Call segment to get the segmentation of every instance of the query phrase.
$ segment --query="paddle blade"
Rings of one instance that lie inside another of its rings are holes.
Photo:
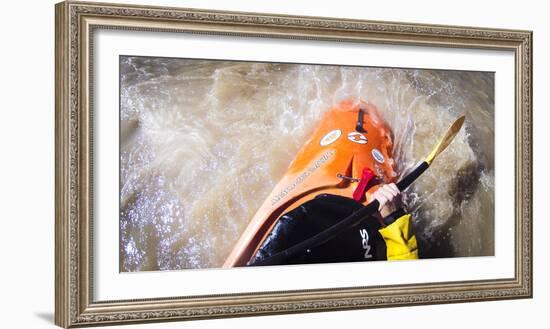
[[[442,152],[443,152],[453,140],[460,130],[465,120],[465,116],[464,115],[455,120],[455,121],[449,128],[446,133],[444,137],[442,138],[434,149],[426,159],[425,161],[430,165],[434,159]]]

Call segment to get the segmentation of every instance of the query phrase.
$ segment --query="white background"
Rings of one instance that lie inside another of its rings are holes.
[[[231,293],[309,289],[433,282],[442,282],[514,277],[514,245],[509,241],[514,235],[514,180],[510,174],[514,169],[514,155],[509,146],[514,144],[514,135],[509,133],[514,124],[514,57],[512,52],[390,46],[386,45],[363,45],[340,43],[335,48],[333,43],[311,42],[300,40],[247,39],[230,37],[158,33],[141,33],[133,31],[102,30],[95,34],[94,69],[94,112],[95,124],[94,154],[96,160],[94,164],[94,288],[94,301]],[[200,58],[212,58],[288,62],[303,62],[392,67],[413,67],[464,70],[482,70],[495,72],[495,106],[498,112],[495,118],[495,160],[498,165],[495,174],[495,185],[499,187],[495,194],[495,257],[461,257],[436,261],[347,263],[298,266],[242,268],[209,270],[127,273],[120,273],[118,253],[119,239],[118,168],[119,152],[117,140],[119,135],[119,54],[136,54],[154,56]]]
[[[3,6],[0,32],[2,43],[0,54],[0,107],[2,114],[0,121],[0,221],[0,245],[2,264],[0,284],[2,314],[0,326],[7,328],[53,328],[54,286],[54,84],[54,1],[26,1]],[[480,1],[461,0],[453,3],[408,1],[360,2],[341,0],[334,2],[280,0],[276,1],[172,1],[158,0],[153,3],[189,7],[367,19],[496,27],[534,30],[534,68],[535,147],[534,168],[535,185],[534,196],[535,299],[530,300],[506,301],[307,314],[146,325],[140,328],[218,328],[235,327],[248,328],[265,327],[272,328],[293,325],[325,327],[345,326],[380,327],[388,324],[388,320],[414,328],[462,328],[470,326],[518,326],[525,327],[544,321],[550,294],[547,279],[550,273],[544,257],[550,245],[544,234],[550,227],[542,212],[543,182],[548,182],[548,174],[542,170],[550,165],[543,150],[536,148],[550,135],[543,125],[549,118],[550,101],[542,95],[550,85],[550,78],[542,72],[550,72],[550,47],[547,42],[550,38],[550,28],[543,5],[534,1],[485,3]]]

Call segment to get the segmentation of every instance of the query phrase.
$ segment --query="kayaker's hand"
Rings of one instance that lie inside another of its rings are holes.
[[[401,193],[397,187],[395,183],[393,183],[383,185],[373,194],[373,198],[377,200],[380,204],[379,208],[379,212],[382,217],[383,218],[387,216],[392,213],[396,209],[395,204],[396,198]]]

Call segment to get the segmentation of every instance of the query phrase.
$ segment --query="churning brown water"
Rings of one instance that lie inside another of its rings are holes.
[[[376,105],[394,131],[394,156],[401,176],[426,156],[458,115],[466,113],[465,126],[452,144],[404,195],[405,207],[413,213],[421,258],[494,255],[494,73],[262,63],[133,57],[121,57],[120,66],[121,84],[120,107],[120,271],[137,271],[219,267],[260,205],[283,174],[296,153],[313,131],[323,112],[344,99],[364,99]]]

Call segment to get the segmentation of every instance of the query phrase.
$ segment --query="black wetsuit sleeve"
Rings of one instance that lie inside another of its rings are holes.
[[[406,214],[406,213],[403,208],[399,208],[384,218],[383,217],[383,222],[386,226],[390,225],[398,219]]]

